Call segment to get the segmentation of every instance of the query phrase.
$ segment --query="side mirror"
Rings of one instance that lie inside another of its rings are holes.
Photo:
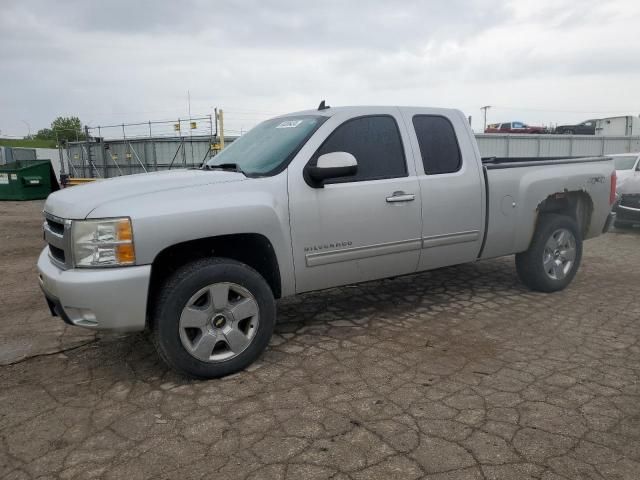
[[[352,154],[340,151],[325,154],[318,157],[317,162],[315,166],[307,166],[305,169],[305,175],[311,185],[315,188],[323,188],[325,180],[333,178],[355,175],[357,172],[357,160]]]

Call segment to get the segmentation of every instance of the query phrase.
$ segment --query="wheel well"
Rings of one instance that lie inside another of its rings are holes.
[[[566,192],[552,194],[538,205],[538,221],[543,213],[554,213],[568,216],[574,219],[578,223],[583,239],[587,235],[593,209],[593,203],[589,194],[583,191],[578,191]]]
[[[275,298],[281,298],[281,279],[276,255],[271,243],[265,236],[258,234],[234,234],[198,239],[181,243],[166,248],[157,255],[152,264],[147,312],[151,312],[159,288],[164,280],[181,266],[198,259],[209,257],[227,257],[244,263],[255,269],[266,281],[270,287]]]

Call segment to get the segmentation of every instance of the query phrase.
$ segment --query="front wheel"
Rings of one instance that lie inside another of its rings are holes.
[[[181,268],[166,281],[159,293],[153,320],[152,339],[160,356],[169,366],[183,374],[198,378],[216,378],[242,370],[256,360],[266,348],[273,332],[276,314],[275,302],[271,289],[263,277],[250,267],[234,260],[223,258],[209,258],[196,261]]]
[[[540,219],[529,249],[516,255],[516,267],[518,275],[522,282],[531,289],[546,292],[552,292],[564,289],[571,283],[580,265],[582,254],[582,239],[578,225],[573,219],[567,216],[555,214],[545,214]]]

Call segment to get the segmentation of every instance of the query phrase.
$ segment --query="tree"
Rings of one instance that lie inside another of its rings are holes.
[[[72,117],[58,117],[51,123],[51,128],[59,140],[74,141],[77,139],[81,140],[85,138],[82,129],[82,125],[80,119],[74,116]]]
[[[35,137],[36,139],[45,140],[55,140],[55,134],[52,129],[47,128],[43,128],[45,129],[38,130]]]
[[[51,129],[47,128],[39,130],[36,135],[36,138],[41,139],[57,139],[60,141],[70,141],[83,140],[85,137],[80,119],[77,117],[74,116],[70,117],[57,117],[51,124]]]

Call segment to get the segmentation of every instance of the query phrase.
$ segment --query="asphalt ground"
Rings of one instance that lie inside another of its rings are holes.
[[[249,370],[220,380],[192,382],[171,372],[159,361],[145,334],[107,335],[70,327],[51,317],[38,287],[35,265],[41,246],[42,202],[0,202],[0,478],[229,479],[639,479],[640,471],[640,231],[617,231],[586,242],[582,266],[572,286],[556,294],[533,293],[518,282],[511,257],[315,293],[279,302],[279,322],[269,350]]]

